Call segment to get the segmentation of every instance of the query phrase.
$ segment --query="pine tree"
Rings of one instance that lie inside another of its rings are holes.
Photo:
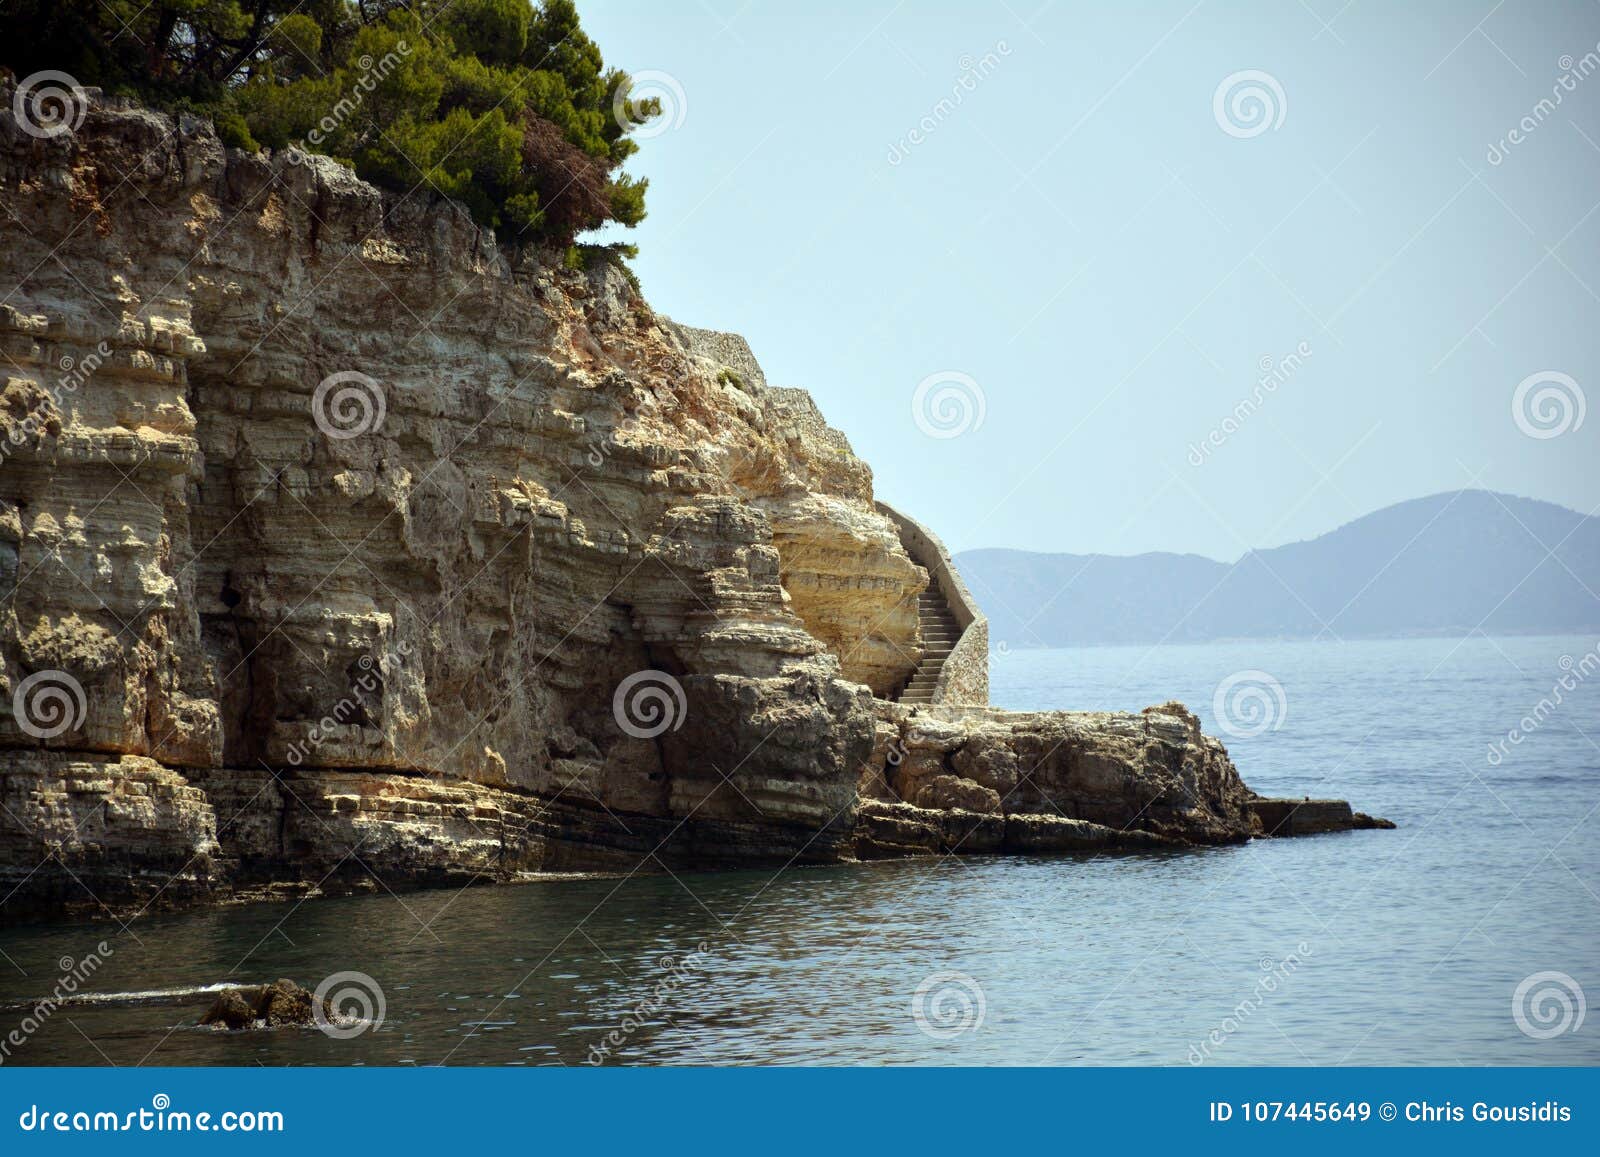
[[[210,115],[227,145],[250,150],[294,147],[339,158],[372,183],[404,192],[426,187],[466,204],[476,219],[520,241],[568,245],[578,233],[613,220],[632,227],[643,219],[646,182],[619,172],[637,147],[627,134],[634,124],[612,110],[630,80],[623,71],[606,69],[599,49],[583,32],[571,0],[247,0],[12,0],[0,12],[0,62],[21,78],[46,69],[65,72],[81,84],[139,98],[156,107]]]

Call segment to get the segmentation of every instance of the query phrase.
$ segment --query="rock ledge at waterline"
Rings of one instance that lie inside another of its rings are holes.
[[[428,195],[388,196],[324,158],[227,152],[208,125],[94,95],[77,130],[41,140],[14,123],[8,87],[0,96],[0,324],[0,696],[0,922],[122,914],[253,896],[460,884],[550,872],[815,863],[944,852],[1046,852],[1226,843],[1303,826],[1264,812],[1220,745],[1177,703],[1134,714],[1009,713],[987,708],[986,624],[932,532],[872,499],[871,472],[801,390],[770,388],[742,339],[679,326],[654,313],[607,261],[579,273],[500,247],[458,207]],[[1328,804],[1315,830],[1376,824]]]

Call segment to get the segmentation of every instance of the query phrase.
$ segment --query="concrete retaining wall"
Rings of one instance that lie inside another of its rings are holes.
[[[988,623],[942,542],[927,528],[884,502],[878,501],[875,508],[895,523],[907,553],[935,578],[962,633],[943,666],[932,697],[934,704],[986,705],[989,700],[988,666],[989,652]]]

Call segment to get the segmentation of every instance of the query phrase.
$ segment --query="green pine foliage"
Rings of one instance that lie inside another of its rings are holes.
[[[226,144],[245,149],[296,147],[337,158],[379,186],[406,192],[429,188],[464,203],[478,221],[522,242],[568,246],[579,232],[614,221],[631,226],[643,219],[646,182],[619,172],[637,146],[627,136],[632,124],[612,112],[630,82],[625,72],[606,68],[599,49],[583,32],[571,0],[267,0],[9,0],[0,7],[0,63],[22,78],[42,69],[66,72],[81,84],[139,98],[155,106],[210,115]],[[635,116],[660,111],[652,102],[633,102]]]

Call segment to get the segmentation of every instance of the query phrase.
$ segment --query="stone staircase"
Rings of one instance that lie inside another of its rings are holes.
[[[945,661],[962,635],[962,630],[949,607],[936,578],[931,578],[929,587],[919,597],[918,611],[921,637],[925,650],[921,662],[898,698],[907,703],[930,703]]]

